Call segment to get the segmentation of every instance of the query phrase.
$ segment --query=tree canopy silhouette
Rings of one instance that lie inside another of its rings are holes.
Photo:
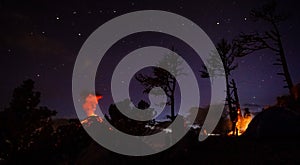
[[[166,117],[170,118],[172,121],[176,119],[175,111],[175,98],[176,82],[176,78],[174,77],[184,74],[182,70],[184,68],[180,68],[180,64],[181,65],[183,61],[182,61],[176,56],[172,56],[172,54],[167,54],[159,63],[157,67],[153,68],[153,75],[149,76],[144,74],[140,74],[135,77],[145,88],[144,93],[148,93],[155,87],[161,87],[164,91],[169,100],[166,104],[171,106],[171,115]],[[168,68],[171,73],[170,73],[166,70],[163,69],[159,66],[163,66]],[[172,48],[172,51],[174,51],[174,48]],[[157,93],[160,94],[162,93]]]
[[[18,152],[26,152],[33,149],[35,146],[41,142],[42,136],[46,136],[50,137],[52,130],[52,123],[51,117],[55,115],[56,111],[51,110],[46,107],[37,106],[40,102],[41,93],[34,91],[34,81],[30,79],[25,81],[24,81],[22,85],[16,88],[13,92],[13,96],[8,108],[1,112],[0,113],[0,127],[2,134],[3,138],[1,139],[1,143],[5,143],[9,148],[0,152],[6,152],[5,154],[10,158]]]

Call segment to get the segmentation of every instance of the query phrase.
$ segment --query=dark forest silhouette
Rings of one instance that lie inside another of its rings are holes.
[[[203,142],[197,142],[198,130],[192,128],[179,142],[169,149],[158,154],[141,157],[132,157],[120,155],[110,151],[100,146],[89,137],[83,128],[89,124],[81,124],[79,120],[75,119],[52,119],[56,112],[47,108],[38,106],[40,94],[34,90],[33,80],[27,80],[20,86],[15,89],[10,106],[5,110],[0,112],[1,123],[0,128],[1,132],[0,145],[1,163],[8,164],[26,164],[30,163],[39,164],[94,164],[98,163],[111,164],[133,164],[137,162],[143,162],[143,164],[150,164],[157,163],[161,164],[170,163],[219,163],[231,164],[233,161],[240,164],[247,164],[246,160],[251,160],[251,162],[271,162],[278,163],[278,159],[283,163],[294,162],[298,155],[300,143],[299,139],[300,132],[298,127],[300,116],[284,108],[278,109],[276,105],[273,109],[263,111],[254,122],[250,125],[245,137],[212,136]],[[122,127],[126,129],[124,122],[120,121],[124,117],[116,111],[116,107],[113,104],[110,109],[110,117],[108,121],[118,127]],[[131,129],[127,133],[135,133],[149,135],[142,130],[145,123],[134,123],[130,121]],[[148,103],[141,101],[137,107],[143,109],[149,107]],[[96,116],[92,116],[89,120],[93,121],[95,126],[103,124],[96,121]],[[227,121],[222,120],[217,127],[217,130],[222,128]],[[280,126],[282,121],[286,123],[279,128],[285,130],[278,130],[272,126],[273,124]],[[203,115],[199,115],[197,122],[203,120]],[[152,120],[147,123],[151,125]],[[284,128],[289,126],[289,130]],[[258,133],[256,128],[260,128]],[[279,135],[280,131],[284,133]]]
[[[56,115],[56,111],[48,109],[49,108],[39,106],[41,93],[34,91],[34,81],[30,80],[25,80],[21,86],[16,88],[13,93],[13,97],[10,103],[9,107],[0,112],[0,157],[11,164],[41,163],[54,164],[57,162],[62,162],[66,161],[70,163],[78,156],[78,154],[91,140],[81,126],[80,121],[76,119],[66,120],[67,124],[56,126],[52,118]]]

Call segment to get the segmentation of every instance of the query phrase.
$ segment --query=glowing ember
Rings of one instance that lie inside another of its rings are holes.
[[[88,117],[93,116],[98,116],[95,114],[97,103],[98,105],[98,100],[102,99],[104,97],[102,96],[98,96],[91,94],[90,94],[86,97],[85,102],[82,106],[85,112]]]
[[[81,125],[82,124],[86,127],[88,127],[92,125],[92,124],[99,123],[103,123],[103,119],[100,117],[96,115],[92,116],[90,116],[87,118],[81,121]]]

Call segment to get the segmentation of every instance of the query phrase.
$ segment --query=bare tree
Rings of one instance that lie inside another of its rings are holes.
[[[265,49],[269,49],[274,52],[276,56],[278,56],[274,65],[278,65],[282,67],[282,72],[276,74],[283,76],[287,85],[283,87],[290,89],[288,90],[292,96],[292,91],[293,83],[289,72],[287,63],[283,46],[282,41],[281,34],[278,27],[279,27],[280,23],[286,20],[287,16],[284,15],[277,12],[276,9],[277,5],[275,1],[269,3],[262,6],[262,8],[256,9],[251,10],[250,15],[254,18],[254,22],[260,20],[266,22],[271,25],[271,29],[263,32],[257,32],[249,34],[242,33],[236,41],[240,43],[239,46],[240,46],[239,50],[243,53],[238,54],[239,56],[243,56],[254,52],[258,50]]]

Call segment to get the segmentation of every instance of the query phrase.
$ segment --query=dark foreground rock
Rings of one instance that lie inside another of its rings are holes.
[[[256,115],[249,125],[247,130],[244,135],[250,137],[260,138],[277,137],[300,137],[300,115],[292,111],[282,108],[277,107],[273,107],[268,109],[267,109]]]

